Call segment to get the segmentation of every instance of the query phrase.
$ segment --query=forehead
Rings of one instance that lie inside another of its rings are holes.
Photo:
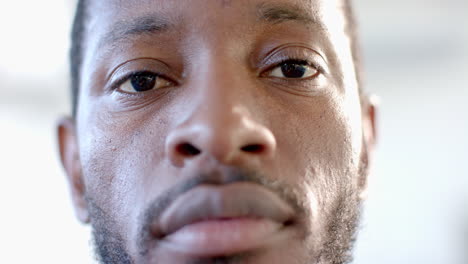
[[[94,1],[86,0],[91,10],[98,10],[97,15],[106,15],[106,11],[110,13],[129,14],[129,15],[138,14],[141,10],[152,11],[159,11],[162,13],[171,12],[175,10],[180,13],[192,13],[198,10],[204,10],[205,12],[197,14],[201,18],[206,16],[208,11],[215,10],[219,11],[221,10],[238,11],[244,8],[249,10],[253,7],[271,4],[293,5],[304,10],[318,7],[322,5],[326,2],[340,2],[343,0],[258,0],[171,0],[108,0]]]
[[[343,48],[348,49],[347,24],[343,0],[204,0],[102,0],[98,1],[88,1],[87,12],[88,13],[85,38],[86,46],[95,51],[103,50],[104,46],[119,46],[121,40],[136,39],[131,37],[141,37],[153,33],[164,32],[167,28],[170,33],[178,33],[182,38],[203,36],[204,38],[242,36],[244,40],[248,38],[247,33],[256,31],[256,35],[268,25],[285,24],[282,22],[295,22],[294,26],[305,30],[314,29],[311,34],[315,34],[316,41],[326,40],[325,46],[338,43]],[[163,38],[159,38],[162,43]]]
[[[298,22],[303,22],[306,26],[313,23],[323,28],[329,28],[337,25],[341,28],[343,20],[343,0],[178,0],[174,1],[162,0],[103,0],[99,1],[89,1],[88,10],[89,17],[88,30],[93,31],[103,28],[116,31],[116,25],[121,26],[136,21],[131,20],[140,19],[136,22],[153,22],[158,20],[162,24],[173,22],[181,24],[190,24],[190,26],[215,24],[222,28],[222,22],[236,21],[240,24],[254,24],[264,21],[269,21],[273,23],[294,20]],[[152,16],[153,21],[147,19]]]

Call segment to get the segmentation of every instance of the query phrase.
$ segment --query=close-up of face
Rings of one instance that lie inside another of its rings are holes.
[[[91,226],[97,257],[101,263],[179,263],[183,264],[220,263],[277,263],[306,264],[347,263],[352,260],[352,248],[356,238],[375,140],[375,107],[364,92],[360,80],[360,68],[354,20],[347,0],[120,0],[80,1],[74,29],[75,40],[72,57],[74,96],[74,114],[61,120],[58,129],[61,159],[69,181],[75,210],[79,220]]]

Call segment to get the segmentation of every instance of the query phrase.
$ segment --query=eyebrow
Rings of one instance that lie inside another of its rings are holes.
[[[277,24],[290,21],[297,22],[307,25],[313,25],[317,26],[322,29],[326,28],[313,14],[313,13],[297,6],[289,4],[273,4],[266,2],[257,5],[257,17],[258,21],[267,23],[272,24]]]
[[[100,46],[111,44],[130,37],[140,35],[151,35],[164,32],[168,30],[172,26],[167,20],[163,19],[156,15],[148,15],[146,16],[140,17],[130,20],[126,20],[118,22],[114,25],[112,27],[108,33],[102,38],[100,42]]]
[[[104,37],[99,41],[99,46],[111,45],[116,42],[140,35],[152,35],[168,31],[174,25],[157,14],[150,14],[148,15],[129,20],[124,20],[116,23]],[[273,4],[266,2],[264,2],[257,5],[256,10],[256,15],[257,21],[273,25],[291,21],[298,22],[307,26],[312,25],[318,26],[321,30],[325,28],[323,24],[310,12],[291,4]]]

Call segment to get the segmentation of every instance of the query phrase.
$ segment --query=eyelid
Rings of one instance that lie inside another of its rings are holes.
[[[146,73],[153,74],[160,78],[164,79],[172,83],[177,84],[177,78],[171,75],[172,72],[170,67],[165,63],[159,60],[152,58],[145,58],[138,58],[126,61],[118,65],[109,75],[107,81],[106,90],[110,92],[116,89],[126,81],[136,74]]]
[[[274,49],[267,54],[258,67],[260,70],[260,75],[280,65],[285,62],[293,60],[302,61],[306,61],[308,65],[312,66],[322,74],[327,74],[326,61],[323,56],[316,51],[310,48],[303,45],[295,44],[288,44]]]
[[[263,71],[262,70],[262,75],[265,73],[269,73],[271,72],[278,67],[282,66],[284,63],[289,62],[293,62],[293,63],[306,65],[315,69],[318,73],[319,74],[324,73],[323,67],[315,62],[303,59],[289,58],[285,58],[267,68]]]

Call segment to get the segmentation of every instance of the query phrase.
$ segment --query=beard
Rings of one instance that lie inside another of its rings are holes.
[[[318,257],[317,264],[342,264],[351,263],[353,259],[352,249],[355,243],[357,235],[357,231],[359,226],[362,209],[361,202],[356,191],[348,191],[337,197],[335,201],[328,219],[326,227],[326,238]],[[310,261],[303,264],[315,263]]]
[[[300,264],[344,264],[352,262],[352,249],[356,238],[361,212],[361,200],[358,196],[358,187],[352,184],[349,179],[353,179],[348,175],[335,188],[333,197],[326,198],[324,209],[323,227],[320,234],[310,234],[310,224],[304,224],[304,233],[308,237],[303,239],[307,249],[307,258]],[[96,258],[101,264],[137,264],[127,248],[122,231],[117,230],[117,222],[104,210],[98,204],[92,197],[87,196],[88,207],[90,215]],[[211,179],[218,177],[211,175],[200,175],[177,186],[155,199],[140,216],[141,220],[139,243],[140,255],[144,256],[149,251],[144,245],[152,239],[150,234],[149,227],[152,219],[159,216],[175,197],[201,184],[212,184]],[[262,176],[244,171],[235,170],[227,176],[228,183],[235,182],[250,182],[261,185],[271,190],[290,204],[303,219],[311,219],[310,209],[307,209],[307,203],[301,193],[302,188],[298,186],[289,186],[283,182],[267,180],[267,177]],[[249,256],[248,254],[237,255],[195,260],[189,264],[237,264],[244,263]],[[360,166],[359,174],[365,173],[364,166]],[[322,186],[322,191],[326,192],[330,186]],[[317,247],[317,240],[321,241]]]
[[[103,210],[96,204],[92,198],[87,197],[87,203],[89,208],[90,216],[92,223],[92,234],[94,247],[95,257],[98,262],[102,264],[134,264],[125,246],[123,238],[117,230],[115,230],[115,221]]]

